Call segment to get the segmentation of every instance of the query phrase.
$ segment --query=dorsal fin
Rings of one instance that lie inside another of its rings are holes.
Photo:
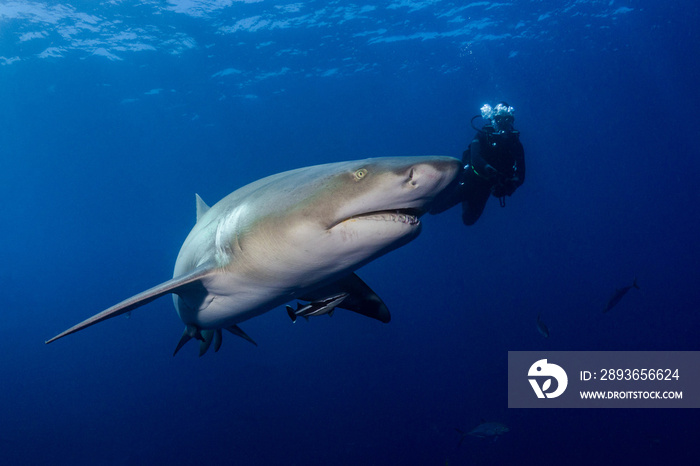
[[[195,193],[196,199],[196,217],[197,223],[201,218],[210,208],[202,199],[199,195]]]

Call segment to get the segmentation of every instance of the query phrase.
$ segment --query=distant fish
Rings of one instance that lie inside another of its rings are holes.
[[[494,441],[501,435],[509,431],[509,428],[503,424],[496,422],[485,422],[483,419],[481,423],[470,431],[466,433],[458,429],[454,429],[461,434],[461,436],[458,447],[468,435],[483,439],[489,437],[493,437]]]
[[[541,321],[541,313],[538,313],[537,320],[537,329],[540,334],[545,338],[548,338],[550,334],[548,328],[545,324],[545,323]]]
[[[613,295],[608,302],[602,313],[606,313],[616,306],[619,302],[631,288],[639,289],[639,286],[637,284],[637,279],[635,278],[632,285],[617,289]]]
[[[331,316],[336,306],[338,306],[343,300],[349,296],[349,293],[342,293],[317,301],[311,302],[303,306],[297,302],[297,310],[288,305],[286,306],[287,312],[294,323],[298,315],[308,320],[308,317],[326,314]]]

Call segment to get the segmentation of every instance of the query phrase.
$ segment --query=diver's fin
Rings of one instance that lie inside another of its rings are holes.
[[[637,279],[635,276],[632,286],[636,289],[640,289],[637,283]]]
[[[210,208],[202,199],[198,194],[195,194],[196,198],[196,220],[199,221],[200,219]]]
[[[286,309],[288,314],[294,324],[296,321],[296,315],[293,308],[291,306],[287,305],[286,304]]]
[[[337,307],[355,312],[368,317],[387,323],[392,319],[389,310],[379,296],[365,283],[354,273],[324,287],[315,290],[299,299],[306,301],[317,301],[325,298],[329,296],[345,293],[350,294]]]
[[[119,315],[124,314],[134,309],[144,305],[162,296],[170,293],[174,293],[210,274],[215,267],[209,264],[204,264],[187,274],[179,277],[174,278],[133,296],[89,318],[50,339],[44,342],[47,344],[68,335],[103,321]]]
[[[241,328],[234,324],[234,325],[225,328],[227,330],[233,334],[242,338],[250,342],[256,346],[258,346],[256,342],[244,332]]]

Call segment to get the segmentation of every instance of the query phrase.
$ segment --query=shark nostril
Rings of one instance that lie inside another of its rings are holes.
[[[417,182],[415,178],[415,169],[412,167],[409,171],[407,181],[410,185],[415,186],[417,185]]]

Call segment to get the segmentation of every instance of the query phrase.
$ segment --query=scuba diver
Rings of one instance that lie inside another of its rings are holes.
[[[501,206],[505,208],[505,197],[511,195],[524,182],[525,174],[524,149],[519,139],[519,132],[513,129],[513,109],[507,103],[502,102],[492,108],[488,103],[481,108],[481,114],[471,118],[471,125],[477,132],[467,149],[462,154],[463,169],[456,179],[453,187],[449,187],[436,199],[429,213],[438,214],[462,202],[462,220],[465,225],[472,225],[480,218],[490,194],[497,197]],[[474,126],[474,120],[480,117],[488,122],[480,129]]]

